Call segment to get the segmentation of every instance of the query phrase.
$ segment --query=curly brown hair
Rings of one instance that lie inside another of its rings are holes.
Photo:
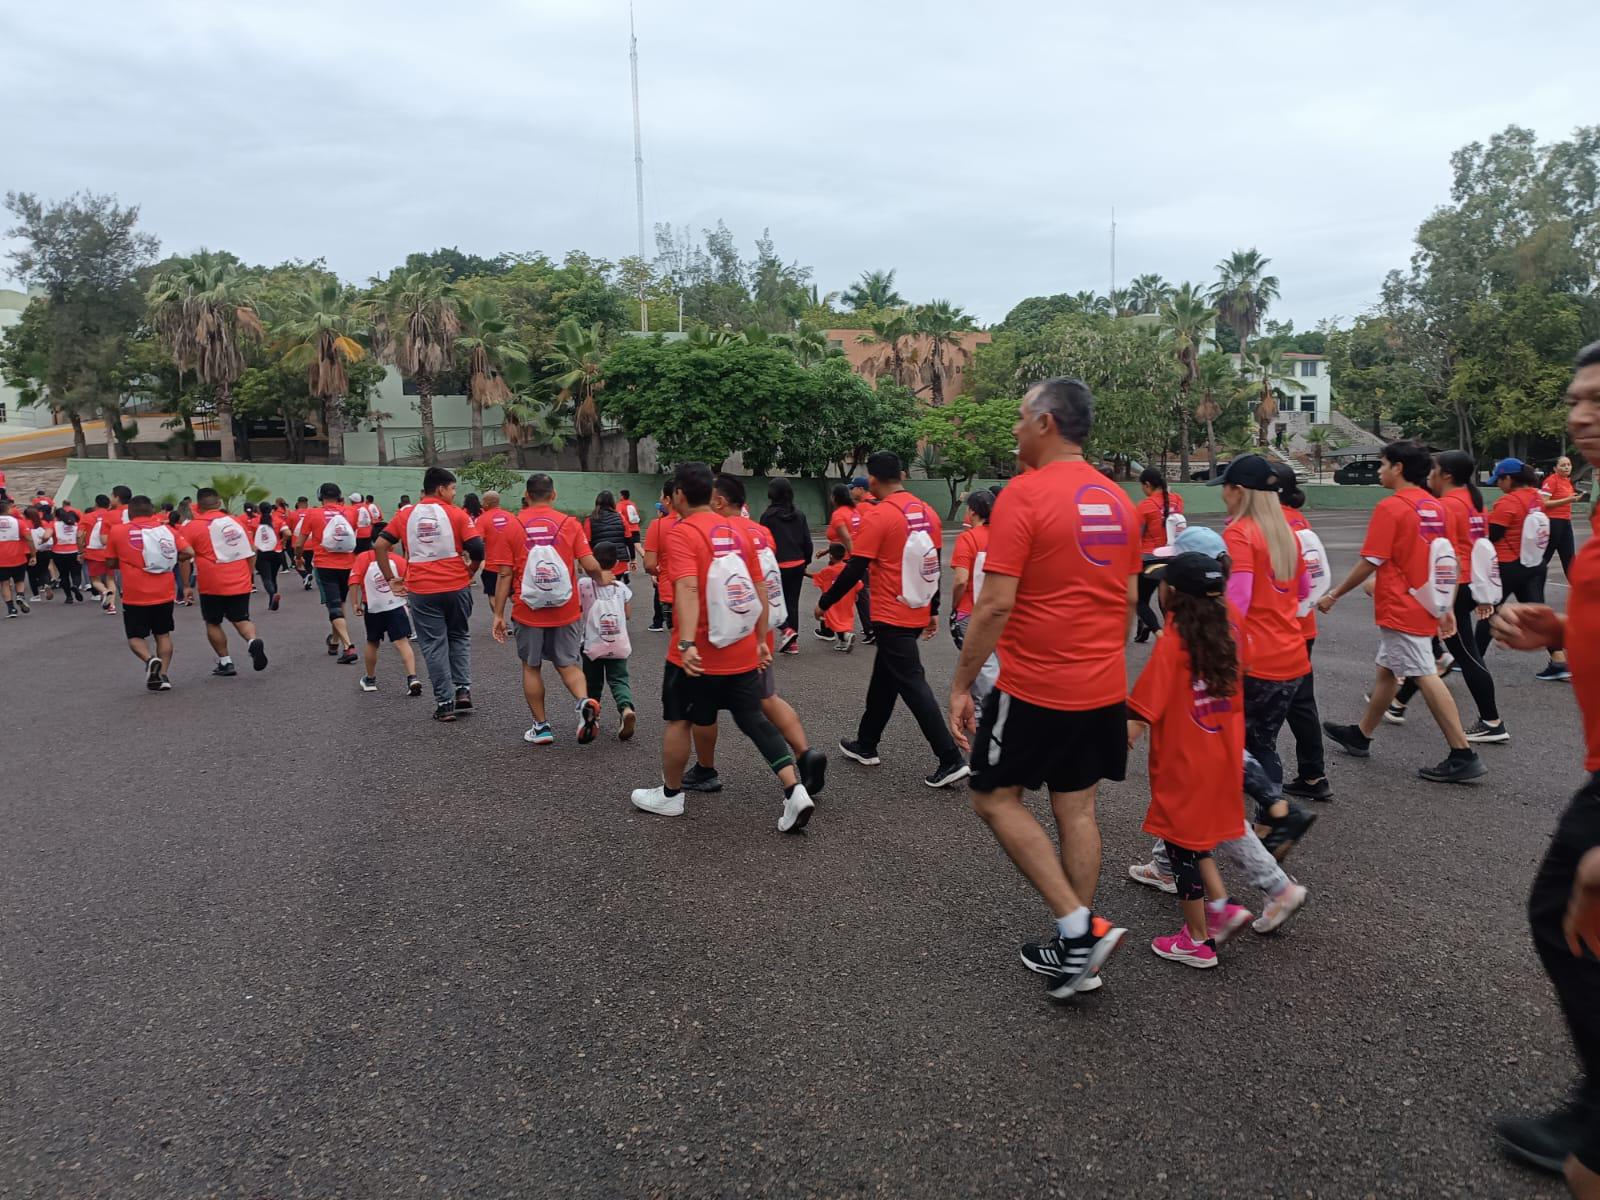
[[[1239,666],[1238,653],[1225,601],[1221,598],[1196,597],[1170,588],[1165,605],[1170,622],[1189,654],[1193,677],[1201,681],[1211,696],[1221,697],[1233,695],[1239,686]]]

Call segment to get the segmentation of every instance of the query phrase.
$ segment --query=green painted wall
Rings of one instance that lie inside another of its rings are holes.
[[[300,494],[314,498],[321,482],[336,481],[344,491],[374,495],[387,513],[394,511],[400,494],[421,495],[421,468],[276,464],[241,464],[236,468],[267,488],[274,498],[281,496],[293,503]],[[120,482],[151,497],[192,495],[219,467],[190,463],[70,458],[63,496],[82,506]],[[599,472],[551,472],[557,487],[559,508],[574,513],[588,513],[599,490],[629,490],[645,512],[659,494],[662,476]],[[1377,486],[1306,485],[1308,509],[1369,510],[1386,492]],[[816,526],[824,524],[829,508],[827,497],[833,480],[793,479],[797,502]],[[1198,484],[1175,485],[1173,489],[1184,497],[1187,512],[1201,514],[1223,512],[1221,489]],[[949,491],[943,480],[908,480],[908,488],[943,515],[949,508]],[[750,509],[757,514],[765,507],[765,481],[747,478]],[[1123,485],[1133,499],[1143,498],[1137,483]],[[984,486],[997,481],[977,481],[974,486]]]

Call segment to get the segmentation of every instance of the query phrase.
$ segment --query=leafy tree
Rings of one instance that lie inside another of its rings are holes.
[[[4,206],[16,221],[5,233],[19,244],[7,254],[13,273],[24,282],[43,289],[42,308],[30,303],[0,370],[32,403],[45,403],[66,415],[72,425],[76,455],[88,455],[82,419],[103,413],[108,419],[107,452],[114,452],[122,396],[115,386],[126,343],[136,332],[145,312],[140,278],[154,259],[159,244],[152,235],[137,230],[139,208],[119,206],[114,196],[80,192],[60,202],[44,203],[31,193],[8,192]]]
[[[1218,311],[1220,322],[1231,329],[1238,339],[1241,354],[1247,350],[1249,340],[1259,330],[1271,303],[1279,297],[1279,279],[1265,272],[1271,260],[1261,256],[1255,248],[1245,251],[1236,251],[1217,264],[1218,282],[1211,288],[1208,297]]]
[[[1532,437],[1561,438],[1566,424],[1565,390],[1571,375],[1570,362],[1573,347],[1581,343],[1580,306],[1576,298],[1525,284],[1509,292],[1469,305],[1465,350],[1457,360],[1450,384],[1450,398],[1471,413],[1475,426],[1485,438],[1508,447],[1513,454],[1528,455]]]
[[[447,282],[453,283],[467,277],[490,277],[504,274],[512,268],[513,257],[504,253],[489,259],[462,252],[456,247],[438,249],[429,253],[413,253],[407,256],[404,268],[408,273],[433,268],[442,272]]]
[[[317,402],[311,395],[306,374],[286,368],[276,361],[265,365],[247,367],[241,374],[233,389],[236,412],[243,418],[279,418],[284,422],[287,451],[291,462],[305,461],[304,425],[317,409]]]
[[[1208,458],[1208,478],[1215,478],[1217,473],[1218,453],[1217,423],[1224,415],[1230,403],[1241,398],[1241,382],[1238,371],[1229,355],[1220,351],[1213,351],[1201,355],[1197,363],[1193,386],[1199,397],[1195,415],[1206,425]]]
[[[440,268],[429,267],[411,271],[397,271],[385,281],[378,281],[366,305],[373,331],[374,347],[382,361],[392,361],[416,387],[421,425],[421,447],[424,464],[430,466],[437,460],[437,442],[432,401],[436,379],[451,365],[455,339],[461,329],[454,291]]]
[[[996,336],[1003,332],[1009,332],[1026,335],[1035,334],[1058,317],[1084,311],[1077,297],[1064,293],[1054,295],[1031,297],[1020,302],[1010,310],[1003,321],[995,328]]]
[[[1412,422],[1402,421],[1410,432],[1432,436],[1437,430],[1412,425],[1418,413],[1429,426],[1434,415],[1426,400],[1422,372],[1404,353],[1404,335],[1392,319],[1379,313],[1358,318],[1349,328],[1336,330],[1326,339],[1336,407],[1351,417],[1366,424],[1375,436],[1381,436],[1381,421],[1408,413]]]
[[[880,314],[872,320],[867,331],[857,334],[856,338],[859,344],[879,346],[863,363],[863,373],[870,379],[881,381],[887,378],[904,387],[910,387],[915,380],[914,364],[908,355],[910,342],[917,329],[909,309],[894,309]]]
[[[863,272],[859,279],[844,291],[842,300],[853,312],[869,308],[881,310],[905,307],[906,302],[895,288],[895,269]]]
[[[504,405],[512,396],[505,377],[508,366],[526,367],[528,361],[527,350],[510,336],[510,326],[493,297],[480,295],[469,300],[458,296],[456,300],[459,326],[454,348],[458,363],[466,376],[470,415],[470,445],[474,460],[484,455],[483,412],[486,407]]]
[[[917,424],[918,437],[932,453],[923,462],[931,477],[943,478],[949,487],[950,501],[947,517],[954,517],[960,496],[974,478],[982,474],[1009,475],[1014,466],[1016,407],[1000,400],[982,403],[967,397],[956,397],[950,404],[928,410]]]
[[[1180,368],[1178,407],[1180,435],[1180,476],[1187,481],[1190,471],[1190,394],[1199,373],[1199,356],[1217,317],[1217,310],[1208,305],[1199,290],[1193,283],[1185,283],[1160,303],[1159,319],[1162,335]],[[1146,279],[1159,283],[1159,277],[1140,277]]]
[[[936,408],[944,405],[949,376],[948,360],[970,361],[971,354],[963,346],[960,333],[973,328],[975,322],[962,309],[945,300],[934,300],[916,308],[913,316],[915,332],[927,340],[927,356],[922,373],[925,386],[930,390],[930,402]]]
[[[549,362],[552,383],[558,392],[558,402],[570,408],[581,470],[588,471],[590,451],[600,424],[598,397],[606,385],[601,326],[596,324],[586,328],[570,319],[559,328]]]
[[[457,476],[473,490],[482,493],[490,491],[506,492],[521,485],[523,481],[518,472],[507,466],[505,454],[497,454],[486,459],[470,461],[456,470]]]
[[[151,322],[180,372],[193,371],[200,382],[215,387],[221,461],[236,462],[232,388],[249,364],[248,351],[263,340],[265,330],[255,306],[254,283],[230,254],[202,250],[191,256],[171,260],[151,284],[147,297]]]
[[[518,392],[503,408],[504,432],[507,440],[514,448],[519,468],[526,468],[526,451],[546,451],[558,454],[566,445],[570,427],[559,405],[541,402]]]
[[[351,390],[348,367],[365,359],[366,351],[357,339],[368,332],[361,302],[354,289],[341,285],[330,276],[292,292],[271,312],[273,340],[285,367],[305,371],[309,395],[325,407],[329,463],[344,463],[343,433],[351,415],[344,404]]]

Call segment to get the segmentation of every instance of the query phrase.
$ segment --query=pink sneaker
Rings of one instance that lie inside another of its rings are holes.
[[[1191,967],[1202,969],[1214,968],[1218,962],[1215,943],[1209,938],[1202,944],[1194,943],[1185,924],[1176,935],[1155,938],[1151,944],[1152,950],[1162,958],[1182,962]]]
[[[1215,914],[1208,908],[1206,914],[1208,936],[1220,947],[1253,920],[1254,914],[1249,910],[1229,900],[1224,910],[1219,914]]]

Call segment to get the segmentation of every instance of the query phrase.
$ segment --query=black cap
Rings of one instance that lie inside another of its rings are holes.
[[[1160,566],[1149,572],[1148,576],[1158,582],[1165,582],[1181,592],[1195,597],[1220,597],[1224,592],[1227,576],[1218,560],[1208,555],[1190,552],[1177,555],[1164,561]]]
[[[1272,465],[1265,457],[1251,454],[1238,457],[1231,461],[1222,475],[1207,482],[1209,487],[1223,484],[1232,484],[1249,490],[1266,491],[1279,491],[1279,478]]]

